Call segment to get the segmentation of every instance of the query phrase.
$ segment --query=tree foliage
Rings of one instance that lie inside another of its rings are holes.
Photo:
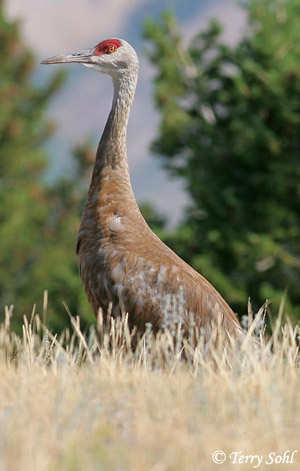
[[[44,113],[48,102],[61,85],[63,76],[59,74],[54,75],[52,80],[44,86],[39,88],[33,85],[32,74],[34,67],[34,58],[19,35],[19,24],[6,21],[1,1],[0,8],[0,60],[1,64],[0,87],[0,274],[0,304],[2,309],[4,305],[15,304],[13,325],[17,326],[24,313],[30,313],[35,302],[40,313],[44,290],[49,290],[49,323],[57,330],[66,325],[67,317],[61,301],[66,300],[74,314],[81,313],[85,315],[88,311],[80,280],[78,274],[75,252],[75,242],[82,205],[82,175],[79,171],[75,178],[57,181],[52,187],[46,185],[44,175],[47,165],[47,156],[42,147],[53,131],[53,127],[45,118]],[[77,152],[78,166],[88,154],[88,149],[82,149]]]
[[[150,44],[149,56],[156,70],[155,87],[155,99],[161,118],[158,138],[153,144],[153,150],[162,157],[169,172],[183,179],[192,202],[183,223],[173,235],[165,237],[166,241],[186,260],[211,281],[238,312],[244,313],[249,295],[257,308],[266,298],[270,298],[276,311],[283,292],[287,289],[287,312],[295,317],[300,318],[300,72],[300,46],[299,35],[300,5],[297,0],[250,0],[246,5],[248,24],[243,38],[234,47],[224,44],[221,25],[212,20],[206,30],[196,35],[186,47],[174,17],[171,13],[164,14],[161,23],[151,20],[146,23],[145,34]]]

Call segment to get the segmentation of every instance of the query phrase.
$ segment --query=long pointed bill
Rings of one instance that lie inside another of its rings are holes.
[[[67,63],[92,63],[91,57],[95,54],[94,53],[95,48],[90,48],[92,49],[85,50],[81,52],[77,53],[63,54],[51,57],[41,61],[41,64],[46,64]]]

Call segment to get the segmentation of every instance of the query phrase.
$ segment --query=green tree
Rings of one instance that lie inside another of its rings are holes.
[[[44,290],[49,290],[49,311],[48,320],[51,326],[58,330],[65,326],[68,319],[61,301],[66,300],[74,314],[82,313],[84,318],[89,315],[77,268],[75,244],[82,206],[82,190],[83,180],[79,172],[72,180],[60,180],[50,187],[45,186],[44,177],[47,164],[47,156],[42,146],[52,133],[54,127],[44,118],[45,109],[51,98],[61,85],[63,76],[59,74],[54,75],[51,81],[43,87],[33,86],[32,75],[34,67],[34,58],[19,35],[19,24],[10,22],[4,17],[3,2],[0,2],[0,60],[1,64],[0,87],[0,306],[15,304],[13,324],[17,328],[24,313],[29,315],[35,302],[40,313]],[[88,149],[81,149],[76,153],[77,161],[82,163],[88,154]]]
[[[250,0],[245,6],[248,16],[248,27],[242,40],[231,48],[222,41],[221,26],[213,20],[206,30],[193,38],[188,47],[184,45],[176,22],[172,14],[166,12],[160,24],[150,19],[145,26],[145,34],[151,45],[149,56],[157,71],[155,81],[155,102],[161,114],[159,135],[152,149],[163,158],[166,167],[170,173],[185,180],[192,203],[183,223],[174,234],[165,237],[166,241],[183,257],[215,285],[237,312],[244,313],[249,295],[257,308],[267,298],[271,298],[275,313],[283,293],[287,289],[287,312],[296,318],[300,317],[300,76],[300,42],[299,37],[300,5],[297,0]]]
[[[49,306],[46,324],[57,332],[63,329],[70,322],[63,304],[65,302],[73,315],[80,315],[83,328],[88,323],[95,321],[94,316],[89,308],[79,275],[77,257],[75,251],[77,234],[88,183],[91,167],[94,161],[94,153],[89,144],[85,144],[74,150],[74,157],[77,168],[72,177],[62,177],[51,186],[47,188],[47,198],[50,204],[46,219],[41,227],[43,239],[36,252],[36,259],[31,271],[27,275],[28,281],[32,287],[26,303],[30,305],[35,300],[41,299],[44,289],[49,292]],[[17,293],[18,300],[21,293]]]

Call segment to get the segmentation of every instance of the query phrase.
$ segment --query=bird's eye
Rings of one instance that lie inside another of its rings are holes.
[[[107,55],[108,54],[112,54],[111,53],[115,52],[116,48],[115,46],[111,45],[112,46],[108,46],[106,50]]]

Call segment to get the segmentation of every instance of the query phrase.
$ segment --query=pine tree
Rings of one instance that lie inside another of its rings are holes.
[[[257,308],[267,298],[271,299],[275,314],[283,293],[287,289],[287,312],[296,318],[300,317],[300,60],[299,22],[300,6],[297,0],[251,0],[246,5],[248,16],[248,28],[243,39],[231,48],[222,42],[220,25],[213,20],[206,30],[192,39],[189,47],[184,46],[175,18],[169,13],[165,14],[160,25],[151,20],[146,23],[145,34],[151,44],[150,58],[157,70],[155,82],[155,100],[161,115],[159,135],[153,146],[154,151],[162,157],[169,172],[185,180],[192,202],[184,222],[172,236],[165,236],[166,240],[175,250],[213,283],[238,312],[244,313],[249,295]]]
[[[1,64],[0,87],[0,306],[2,310],[5,305],[14,304],[13,326],[20,328],[23,314],[31,314],[34,302],[41,313],[44,289],[49,291],[49,308],[48,323],[57,331],[64,327],[69,320],[61,301],[66,301],[74,314],[89,315],[78,272],[75,251],[76,238],[82,206],[82,179],[79,173],[75,178],[57,181],[49,188],[45,183],[44,175],[47,168],[47,156],[43,146],[53,131],[53,126],[45,119],[45,110],[51,98],[61,85],[63,78],[62,74],[56,74],[49,83],[41,87],[33,86],[32,75],[35,65],[33,56],[22,40],[18,23],[8,22],[4,15],[3,2],[0,2],[0,60]],[[83,148],[77,155],[83,161],[88,149]]]

